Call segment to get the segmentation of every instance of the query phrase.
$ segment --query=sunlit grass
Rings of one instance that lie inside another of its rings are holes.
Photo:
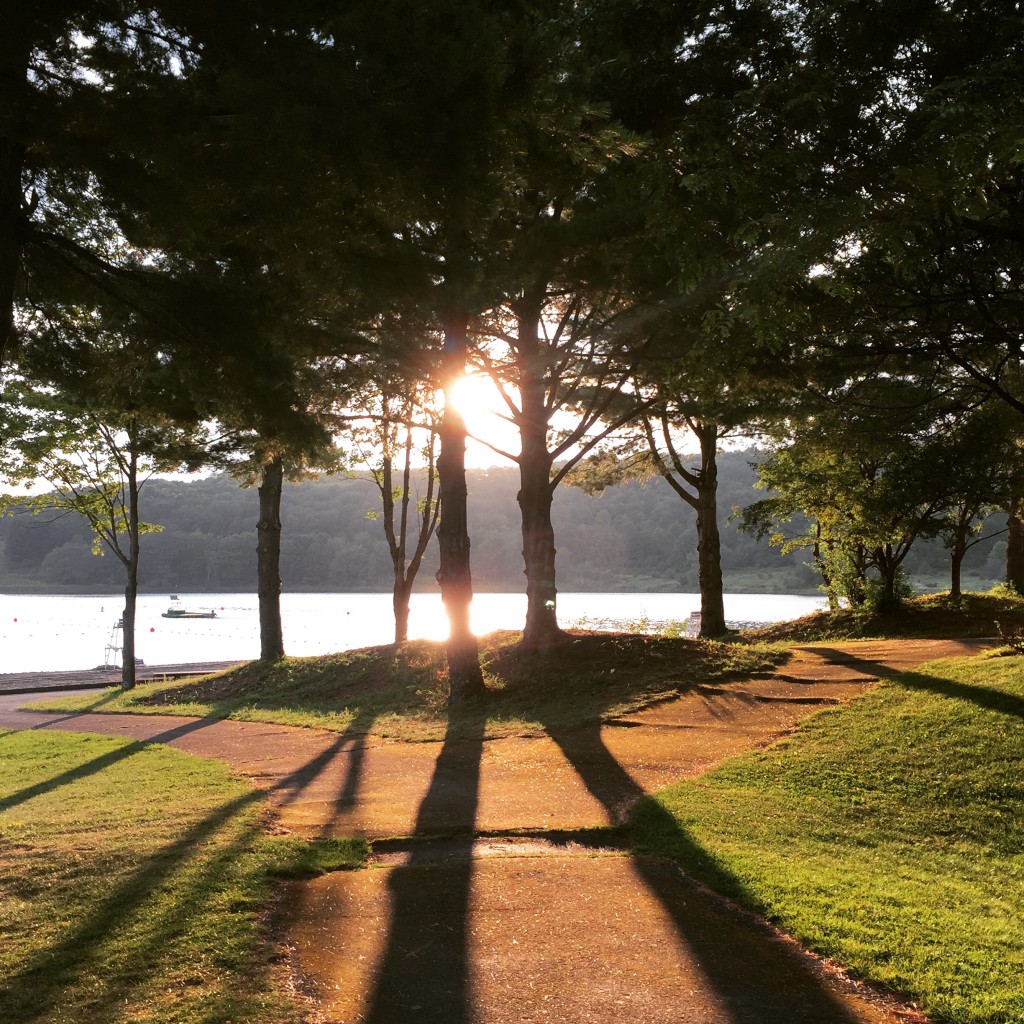
[[[266,935],[274,878],[363,863],[367,849],[361,841],[336,841],[324,848],[295,837],[269,838],[260,831],[263,797],[221,764],[163,748],[106,737],[50,732],[0,732],[0,905],[0,1022],[7,1024],[101,1024],[105,1021],[274,1024],[304,1021],[303,1010],[282,985]]]
[[[1024,1020],[1024,658],[985,658],[935,663],[885,684],[852,704],[814,716],[794,736],[770,749],[731,760],[699,780],[677,784],[637,807],[632,826],[640,850],[674,856],[690,871],[731,896],[765,913],[817,950],[864,976],[906,993],[937,1019],[968,1024],[1007,1024]]]
[[[848,640],[874,638],[994,638],[998,636],[997,621],[1005,627],[1024,628],[1024,598],[1001,586],[987,593],[964,593],[958,602],[950,599],[948,592],[917,596],[909,599],[895,611],[882,615],[863,609],[846,609],[834,612],[821,612],[756,630],[747,631],[745,635],[761,641],[810,642],[825,640]]]
[[[287,658],[273,666],[254,663],[196,680],[142,685],[127,693],[111,690],[96,694],[32,702],[31,708],[67,711],[92,710],[224,718],[365,733],[409,740],[434,740],[460,734],[459,717],[449,723],[447,704],[448,685],[443,644],[417,640],[398,648],[378,647],[313,658]],[[487,737],[540,734],[546,727],[590,722],[630,712],[694,686],[763,671],[785,658],[779,649],[767,646],[722,644],[671,637],[600,633],[577,633],[544,652],[526,653],[518,649],[519,634],[499,631],[481,640],[481,656],[488,692],[484,701]]]

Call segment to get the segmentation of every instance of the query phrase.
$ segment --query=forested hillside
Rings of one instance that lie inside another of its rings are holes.
[[[628,482],[593,498],[570,486],[558,489],[554,505],[559,588],[564,591],[696,591],[696,529],[693,512],[659,478],[645,485]],[[191,482],[153,480],[143,489],[143,516],[164,529],[142,538],[141,586],[150,591],[254,591],[257,495],[226,476]],[[390,563],[381,525],[365,516],[374,506],[377,491],[367,480],[335,477],[286,487],[283,503],[282,574],[286,591],[381,591],[390,589]],[[0,587],[6,590],[105,590],[123,587],[123,569],[115,559],[91,554],[91,536],[84,522],[69,516],[51,519],[14,514],[0,520]],[[720,486],[723,567],[727,589],[736,592],[815,592],[819,582],[800,551],[788,557],[736,529],[729,520],[730,510],[756,500],[751,451],[721,455]],[[516,469],[498,468],[469,473],[473,576],[478,590],[518,591],[523,585]],[[1002,578],[1005,543],[1000,536],[973,549],[966,563],[967,586],[988,586]],[[910,557],[910,573],[922,590],[946,587],[947,557],[940,544],[920,543]],[[435,589],[436,543],[432,544],[417,589]]]

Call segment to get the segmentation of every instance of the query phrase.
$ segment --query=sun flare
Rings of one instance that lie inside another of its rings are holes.
[[[479,452],[471,452],[471,462],[479,461],[484,465],[494,462],[494,455],[489,445],[510,453],[519,451],[518,431],[507,419],[509,412],[507,405],[491,378],[482,374],[469,374],[456,381],[451,390],[451,398],[455,407],[465,420],[467,431],[484,445],[470,443],[470,448],[481,448]]]

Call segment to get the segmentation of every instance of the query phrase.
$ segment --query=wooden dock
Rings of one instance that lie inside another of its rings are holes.
[[[0,673],[0,694],[13,694],[54,691],[58,690],[99,689],[120,685],[121,673],[119,668],[101,666],[93,669],[65,671],[9,673]],[[213,673],[243,663],[239,661],[221,661],[152,666],[139,664],[136,669],[136,682],[161,681]]]

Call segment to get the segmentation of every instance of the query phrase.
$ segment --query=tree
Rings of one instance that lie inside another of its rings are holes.
[[[1017,6],[998,3],[922,4],[902,26],[885,27],[900,44],[884,65],[890,86],[871,116],[885,129],[863,140],[857,174],[846,183],[833,252],[822,261],[812,285],[834,300],[824,305],[820,343],[850,358],[903,367],[910,364],[941,393],[956,392],[964,406],[991,397],[1024,414],[1020,311],[1024,273],[1024,237],[1020,217],[1024,191],[1019,152],[1024,126],[1024,102],[1018,84],[1024,68],[1024,21]]]
[[[508,332],[500,332],[500,320],[489,325],[486,348],[478,348],[478,356],[497,386],[522,442],[519,454],[499,452],[519,466],[520,488],[516,498],[520,508],[525,573],[527,580],[527,611],[522,643],[526,647],[541,647],[558,638],[555,538],[551,515],[555,490],[585,455],[625,421],[636,415],[636,397],[630,389],[635,343],[627,328],[617,323],[613,310],[588,302],[583,295],[548,294],[546,284],[543,297],[529,296],[512,302],[506,313]]]
[[[367,513],[367,517],[382,521],[393,568],[393,605],[395,621],[395,644],[403,644],[408,638],[409,607],[411,592],[429,543],[438,528],[440,505],[436,495],[438,424],[425,388],[413,382],[402,385],[400,380],[392,379],[359,400],[370,424],[352,428],[349,434],[355,458],[369,469],[370,476],[380,495],[381,508]],[[422,469],[414,466],[416,460],[423,460]]]
[[[857,606],[869,592],[864,576],[870,568],[878,574],[878,591],[873,603],[881,611],[891,611],[900,604],[899,573],[909,551],[918,537],[937,534],[949,497],[948,479],[936,470],[933,458],[934,434],[880,415],[879,408],[900,408],[893,400],[860,407],[848,390],[844,403],[822,408],[794,429],[791,438],[775,446],[758,468],[761,485],[777,493],[742,510],[742,527],[766,536],[785,551],[800,546],[811,547],[833,604],[841,594]],[[810,531],[787,537],[781,528],[800,514],[810,523]],[[904,390],[899,383],[874,380],[867,385],[873,393],[884,391],[894,398]]]
[[[188,5],[141,6],[100,0],[62,0],[56,3],[24,5],[7,13],[0,49],[0,366],[12,357],[31,318],[24,308],[43,309],[85,286],[101,294],[107,307],[135,311],[171,333],[184,309],[142,252],[121,244],[127,211],[137,212],[154,196],[143,188],[145,177],[131,158],[133,149],[154,138],[168,90],[176,90],[191,55],[186,35],[166,19],[169,9],[188,20]],[[188,331],[178,331],[180,343]]]
[[[946,509],[937,531],[950,555],[950,599],[956,603],[961,597],[961,567],[968,550],[992,536],[983,532],[985,521],[994,511],[1010,509],[1016,484],[1020,476],[1020,432],[1011,411],[998,401],[990,400],[978,408],[963,412],[955,410],[937,420],[928,458],[936,481],[944,481],[947,494]]]
[[[596,80],[625,129],[642,134],[646,155],[633,169],[633,186],[645,197],[639,208],[641,223],[618,254],[620,295],[645,339],[634,389],[643,399],[634,432],[618,439],[577,477],[592,489],[617,476],[658,472],[696,513],[703,636],[725,632],[716,490],[718,441],[734,432],[755,431],[780,415],[780,400],[802,386],[796,313],[787,308],[832,240],[827,198],[844,143],[850,141],[849,98],[831,77],[827,89],[806,70],[820,60],[807,10],[758,3],[723,9],[647,4],[642,15],[619,3],[597,3],[587,36],[599,59]],[[688,431],[700,448],[699,466],[685,466],[679,443]],[[864,80],[857,101],[864,104],[877,83]],[[835,125],[818,123],[824,108],[839,114]]]
[[[122,619],[123,632],[122,687],[127,690],[135,687],[135,616],[142,537],[161,528],[140,519],[140,497],[146,481],[156,472],[195,467],[205,439],[201,430],[176,429],[163,422],[137,414],[116,412],[108,416],[95,408],[71,407],[65,395],[57,399],[49,392],[19,387],[17,416],[21,422],[17,441],[10,442],[4,460],[8,484],[42,478],[53,488],[46,493],[4,500],[6,506],[33,513],[74,513],[86,519],[95,535],[93,551],[101,556],[106,548],[125,568],[125,604]]]

